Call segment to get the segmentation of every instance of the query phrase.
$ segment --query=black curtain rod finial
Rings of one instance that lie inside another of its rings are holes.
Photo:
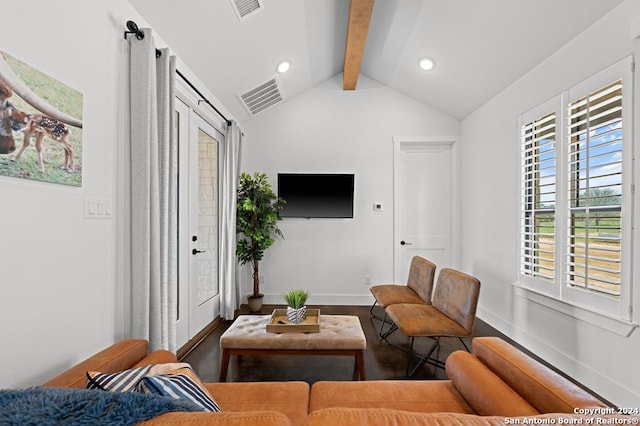
[[[126,24],[128,31],[124,31],[124,38],[126,39],[128,34],[135,34],[136,38],[140,40],[144,39],[145,35],[143,31],[139,29],[138,25],[134,22],[135,21],[130,20],[126,22]]]

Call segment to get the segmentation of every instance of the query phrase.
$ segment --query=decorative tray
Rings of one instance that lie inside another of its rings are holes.
[[[266,331],[272,333],[289,333],[293,332],[302,333],[316,333],[320,331],[320,309],[307,309],[307,318],[302,322],[297,324],[291,323],[288,321],[286,309],[275,309],[269,321],[266,326]]]

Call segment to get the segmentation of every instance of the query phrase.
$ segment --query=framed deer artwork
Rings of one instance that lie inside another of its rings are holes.
[[[81,187],[82,181],[82,119],[83,97],[81,93],[59,81],[4,52],[0,52],[0,175]]]

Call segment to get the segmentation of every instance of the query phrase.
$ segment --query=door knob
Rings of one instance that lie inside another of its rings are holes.
[[[194,248],[192,251],[192,254],[195,255],[200,253],[204,253],[207,251],[204,251],[198,250]]]
[[[405,245],[412,245],[412,243],[404,241],[403,239],[400,243],[400,244],[404,246]]]

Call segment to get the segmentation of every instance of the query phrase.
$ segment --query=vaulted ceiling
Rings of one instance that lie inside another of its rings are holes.
[[[621,0],[378,0],[374,5],[359,73],[439,110],[461,120],[618,5]],[[242,19],[238,17],[232,0],[129,0],[157,33],[241,122],[252,117],[241,101],[240,95],[276,76],[276,65],[286,59],[292,63],[288,73],[278,75],[278,82],[286,100],[341,73],[344,67],[350,0],[262,0],[262,10]],[[422,71],[417,62],[424,57],[432,58],[437,66],[431,71]]]

